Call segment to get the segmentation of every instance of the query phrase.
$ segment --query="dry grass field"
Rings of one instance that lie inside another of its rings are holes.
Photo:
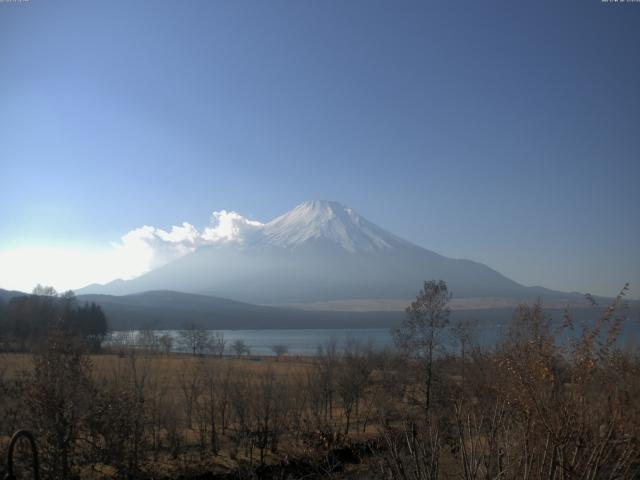
[[[223,358],[182,354],[162,354],[134,348],[125,354],[110,353],[87,355],[86,359],[92,380],[97,387],[117,385],[124,390],[134,390],[144,396],[146,430],[153,438],[144,440],[144,446],[154,451],[147,459],[144,474],[169,478],[206,472],[222,475],[232,472],[250,471],[259,465],[281,465],[293,458],[306,458],[337,446],[346,421],[337,399],[322,415],[331,420],[330,432],[321,431],[319,422],[314,430],[309,419],[304,431],[293,432],[289,410],[307,408],[306,401],[301,399],[304,388],[317,372],[317,362],[313,357],[227,356]],[[34,374],[34,355],[23,353],[0,353],[0,377],[6,385]],[[84,466],[77,471],[82,478],[111,478],[120,476],[118,467],[97,462],[90,467]],[[265,448],[273,439],[265,439],[261,454],[256,439],[248,440],[237,433],[240,428],[246,431],[244,435],[259,436],[262,428],[269,437],[272,430],[281,430],[277,448]],[[352,417],[351,424],[351,442],[375,438],[378,432],[372,423],[360,429]],[[214,456],[211,454],[211,423],[216,421],[229,423],[218,429]],[[6,446],[12,429],[27,427],[19,422],[1,432],[0,446]],[[238,419],[238,394],[247,402],[243,407],[252,419]],[[260,404],[268,404],[281,425],[274,426],[268,412],[258,412]],[[251,427],[237,425],[245,421],[254,423]],[[207,388],[215,388],[216,393],[207,392]],[[350,470],[358,470],[358,465],[352,465]],[[225,408],[229,419],[223,419]],[[13,413],[16,419],[24,416]],[[207,379],[217,385],[206,384]],[[218,410],[211,414],[212,407]]]

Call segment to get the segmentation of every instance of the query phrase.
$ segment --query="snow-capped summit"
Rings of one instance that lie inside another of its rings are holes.
[[[380,228],[343,204],[333,201],[307,201],[297,206],[292,210],[266,223],[250,220],[236,212],[223,210],[214,212],[212,216],[212,226],[205,229],[201,235],[202,245],[218,245],[233,244],[242,248],[263,247],[267,246],[286,249],[317,245],[329,246],[351,252],[375,252],[380,250],[406,246],[407,242]]]
[[[359,215],[351,209],[337,202],[329,201],[307,201],[297,206],[289,212],[265,224],[262,229],[260,243],[286,248],[296,247],[311,242],[328,242],[338,246],[350,252],[374,252],[381,249],[392,248],[404,242],[390,233],[378,227]]]

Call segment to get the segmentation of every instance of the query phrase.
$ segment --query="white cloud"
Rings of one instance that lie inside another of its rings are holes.
[[[223,210],[213,212],[211,219],[212,226],[205,228],[202,234],[202,240],[206,243],[213,244],[221,242],[235,242],[242,243],[249,234],[263,226],[261,222],[250,220],[233,211],[229,212]]]
[[[119,242],[114,242],[112,246],[116,255],[129,259],[138,265],[136,276],[149,270],[158,267],[195,250],[201,243],[200,235],[196,228],[186,222],[179,226],[173,226],[171,230],[167,231],[146,225],[131,231],[124,235]]]
[[[63,247],[24,247],[0,252],[0,288],[30,291],[36,284],[51,285],[60,291],[68,289],[77,289],[92,283],[105,283],[119,278],[124,279],[133,278],[185,255],[204,245],[212,245],[228,243],[243,243],[244,239],[263,225],[259,222],[247,219],[235,212],[223,210],[213,212],[209,226],[200,231],[186,221],[180,226],[172,226],[169,231],[146,225],[135,229],[127,233],[107,248],[99,250]]]

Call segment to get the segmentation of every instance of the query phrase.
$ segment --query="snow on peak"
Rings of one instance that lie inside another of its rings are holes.
[[[308,201],[299,205],[289,212],[265,224],[262,229],[262,243],[283,247],[292,247],[312,241],[328,241],[341,247],[349,252],[364,251],[370,252],[386,248],[391,248],[400,241],[397,237],[383,230],[359,215],[351,209],[337,202],[329,201]]]
[[[210,225],[201,230],[186,222],[167,231],[150,226],[134,229],[113,244],[115,258],[120,259],[133,273],[127,277],[138,275],[195,251],[201,247],[231,245],[243,248],[263,245],[286,249],[319,242],[334,245],[350,252],[373,252],[406,244],[408,243],[383,230],[340,203],[325,201],[310,201],[299,205],[289,212],[265,224],[255,220],[251,220],[233,211],[220,210],[212,213]]]

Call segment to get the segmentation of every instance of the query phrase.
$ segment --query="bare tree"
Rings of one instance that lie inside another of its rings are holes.
[[[167,355],[172,352],[173,342],[173,338],[171,335],[167,334],[163,334],[158,338],[158,342],[164,354]]]
[[[464,390],[464,386],[466,379],[466,373],[467,353],[470,347],[473,347],[473,340],[475,337],[475,329],[477,326],[477,321],[466,319],[456,322],[452,327],[453,336],[459,345],[460,349],[460,363],[461,389]]]
[[[154,352],[158,349],[159,345],[159,341],[158,337],[153,330],[149,327],[145,327],[137,333],[135,341],[138,347],[145,350],[149,352]]]
[[[414,421],[405,421],[397,428],[389,428],[384,431],[382,441],[385,450],[380,460],[380,468],[385,478],[409,480],[438,480],[440,472],[440,456],[442,440],[437,429],[431,423],[422,431],[416,430]]]
[[[65,335],[62,329],[54,327],[48,336],[46,346],[34,356],[34,369],[28,391],[28,409],[33,428],[38,436],[47,478],[58,479],[66,479],[74,476],[72,470],[77,458],[76,453],[79,447],[78,442],[82,435],[82,428],[89,416],[91,398],[95,396],[95,388],[92,381],[92,365],[89,358],[84,355],[82,346],[78,344],[76,339]]]
[[[226,348],[227,342],[224,336],[224,332],[214,332],[210,337],[209,343],[209,347],[211,354],[218,357],[222,357]]]
[[[251,421],[251,434],[252,440],[259,449],[261,465],[265,460],[265,453],[267,448],[276,453],[278,449],[278,444],[286,419],[288,397],[284,383],[277,378],[273,371],[270,369],[260,375],[252,389],[252,395],[253,405],[251,409],[252,414]]]
[[[192,428],[194,412],[197,400],[201,393],[202,389],[202,380],[203,380],[196,370],[197,366],[189,364],[184,366],[179,375],[179,385],[182,396],[185,416],[185,423],[188,428]]]
[[[314,371],[311,380],[315,385],[314,389],[319,389],[322,399],[322,403],[323,415],[325,424],[333,416],[333,412],[335,388],[336,379],[335,379],[338,362],[337,341],[336,337],[332,337],[326,342],[318,346],[316,358],[314,364]]]
[[[225,421],[226,400],[225,397],[228,397],[228,378],[225,373],[216,368],[221,364],[202,360],[198,367],[198,375],[200,379],[201,393],[196,402],[200,428],[201,446],[206,444],[208,434],[208,442],[213,453],[217,455],[219,448],[219,443],[218,430],[224,431],[221,424]]]
[[[236,356],[240,357],[241,356],[246,353],[246,354],[250,354],[250,349],[247,345],[244,340],[240,339],[236,339],[231,345],[232,350],[235,352]]]
[[[129,350],[133,347],[135,343],[135,339],[133,333],[129,331],[114,331],[116,332],[111,332],[107,338],[107,344],[118,353],[119,356],[124,357],[128,350]]]
[[[289,350],[289,347],[285,344],[276,344],[271,347],[271,349],[276,356],[278,361],[281,357],[287,354]]]
[[[360,403],[365,393],[373,367],[370,360],[372,348],[370,344],[366,345],[354,338],[351,338],[346,341],[342,358],[341,367],[338,371],[337,380],[337,391],[342,401],[342,406],[346,421],[345,428],[345,436],[349,433],[350,426],[353,414],[358,415]]]
[[[424,372],[425,400],[424,398],[425,413],[429,413],[432,397],[433,372],[434,356],[437,350],[442,344],[442,337],[445,329],[449,323],[450,309],[448,304],[451,297],[446,282],[442,280],[438,281],[433,280],[424,282],[424,286],[416,298],[406,310],[406,318],[398,329],[393,331],[395,344],[421,362]]]
[[[32,291],[32,294],[36,296],[50,297],[55,298],[58,294],[54,287],[48,286],[44,286],[40,284],[37,284]]]
[[[192,353],[194,356],[203,354],[211,348],[211,333],[196,323],[187,323],[184,329],[178,332],[179,338],[179,343],[182,348]]]

